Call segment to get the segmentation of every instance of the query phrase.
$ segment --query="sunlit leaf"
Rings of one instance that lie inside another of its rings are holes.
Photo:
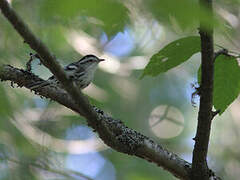
[[[146,76],[144,75],[156,76],[161,73],[165,72],[170,69],[173,68],[186,61],[194,54],[200,51],[200,38],[197,36],[188,36],[190,37],[182,38],[180,39],[170,43],[162,49],[156,54],[151,57],[150,61],[145,68],[142,77]]]
[[[238,96],[240,92],[240,68],[236,59],[236,58],[229,56],[221,55],[215,60],[214,75],[214,81],[213,100],[213,104],[215,108],[215,109],[220,110],[220,116],[227,108]],[[201,69],[199,67],[198,74],[198,82],[200,82],[201,73]]]

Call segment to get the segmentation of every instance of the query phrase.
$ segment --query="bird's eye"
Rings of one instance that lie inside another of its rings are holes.
[[[89,62],[96,62],[96,59],[89,59]]]

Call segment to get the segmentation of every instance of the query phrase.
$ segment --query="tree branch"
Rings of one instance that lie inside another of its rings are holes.
[[[143,135],[138,132],[127,127],[119,120],[114,119],[106,114],[101,110],[95,107],[91,107],[92,111],[93,111],[97,114],[97,118],[93,119],[98,125],[97,129],[90,125],[95,130],[99,133],[100,138],[109,146],[114,149],[120,152],[139,157],[154,163],[157,165],[162,167],[173,174],[175,176],[181,179],[189,179],[191,164],[182,159],[175,154],[167,150],[149,138]],[[0,65],[0,77],[1,81],[6,81],[8,80],[15,83],[20,87],[27,87],[35,81],[45,81],[37,76],[27,71],[13,67],[8,65]],[[36,94],[50,99],[56,101],[61,104],[80,114],[81,112],[78,107],[78,106],[68,94],[67,92],[57,87],[46,86],[35,90]]]
[[[47,98],[54,100],[78,113],[86,118],[89,126],[91,126],[94,130],[98,132],[100,138],[109,146],[117,151],[142,158],[154,163],[162,167],[172,173],[173,175],[182,179],[189,179],[190,175],[191,164],[185,161],[172,152],[170,152],[147,137],[125,126],[121,121],[114,119],[98,109],[92,107],[86,97],[74,87],[71,81],[69,81],[62,68],[56,60],[55,56],[52,55],[43,43],[34,36],[27,26],[8,4],[6,0],[0,0],[0,8],[2,12],[16,30],[30,46],[34,50],[40,55],[42,64],[44,64],[55,76],[62,84],[66,91],[56,87],[47,86],[42,88],[36,89],[36,93]],[[35,81],[45,81],[31,73],[8,65],[0,65],[0,80],[9,80],[16,83],[21,87],[23,86],[27,88],[31,84]]]
[[[192,168],[192,172],[191,179],[198,180],[207,180],[211,175],[211,171],[209,171],[207,163],[207,156],[208,148],[210,133],[211,125],[213,114],[212,110],[213,102],[213,92],[214,70],[214,59],[213,36],[213,27],[205,26],[204,22],[200,22],[200,26],[201,48],[201,69],[202,73],[200,89],[201,91],[200,102],[200,106],[198,116],[198,123],[196,135],[194,139],[195,140],[195,144],[193,152]],[[206,8],[212,17],[212,0],[199,0],[200,5],[203,11]]]
[[[50,53],[50,52],[44,44],[38,39],[37,39],[28,27],[16,13],[9,5],[7,1],[5,0],[0,0],[0,7],[3,14],[13,26],[17,32],[21,35],[26,43],[28,43],[31,48],[37,52],[40,57],[41,63],[45,65],[55,76],[61,83],[65,89],[76,102],[78,105],[81,110],[82,108],[82,113],[86,113],[83,116],[87,118],[90,124],[91,122],[93,126],[96,126],[96,122],[95,124],[91,119],[95,119],[97,116],[95,112],[89,107],[91,107],[88,101],[83,95],[83,94],[74,87],[72,82],[69,80],[65,74],[63,69],[57,61],[55,56]]]

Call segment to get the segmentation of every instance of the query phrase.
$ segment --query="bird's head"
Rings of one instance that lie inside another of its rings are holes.
[[[97,67],[98,63],[100,63],[100,62],[105,60],[103,59],[101,59],[97,57],[94,55],[87,55],[83,57],[78,61],[78,64],[86,69],[91,68]]]

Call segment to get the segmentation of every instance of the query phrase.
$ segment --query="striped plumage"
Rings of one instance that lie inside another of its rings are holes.
[[[64,67],[65,72],[69,79],[73,81],[73,82],[78,88],[83,89],[89,85],[92,81],[94,76],[94,74],[97,68],[98,63],[102,61],[104,61],[104,59],[100,59],[97,57],[93,55],[87,55],[83,57],[79,60],[79,61],[71,63]],[[60,84],[58,80],[53,76],[52,76],[46,81],[32,84],[29,88],[32,90],[43,87],[49,85],[55,85],[60,86]]]

